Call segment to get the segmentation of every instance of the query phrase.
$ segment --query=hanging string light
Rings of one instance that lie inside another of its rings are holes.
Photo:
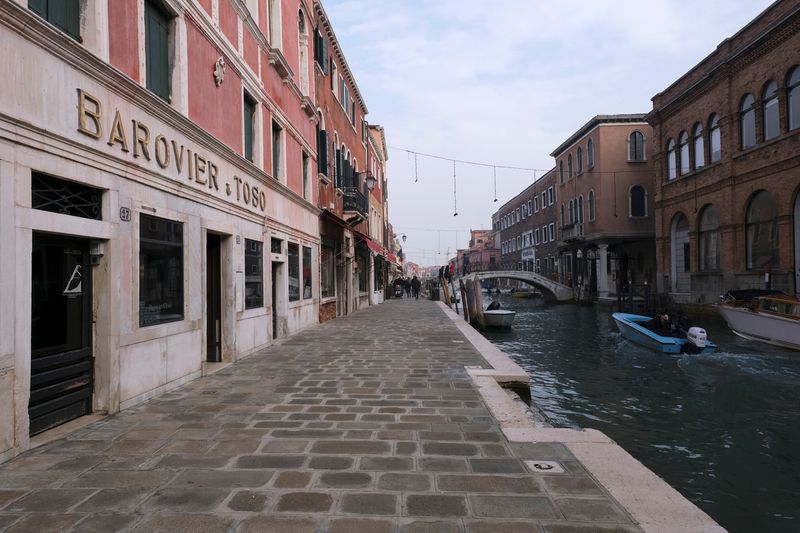
[[[498,201],[497,196],[497,189],[496,185],[497,181],[497,167],[495,166],[493,167],[494,181],[494,200],[495,204]]]
[[[454,159],[453,164],[453,177],[454,199],[454,215],[452,216],[458,216],[457,207],[456,183],[456,162]]]
[[[415,153],[414,156],[414,167],[415,179],[415,183],[419,182],[418,181],[418,173],[417,158],[418,154]]]

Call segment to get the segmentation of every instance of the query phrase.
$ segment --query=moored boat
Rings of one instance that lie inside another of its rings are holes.
[[[729,291],[722,303],[716,305],[717,309],[733,332],[741,337],[796,350],[800,350],[800,299],[784,294],[772,294],[760,295],[754,291]]]
[[[623,338],[652,350],[663,353],[672,354],[689,353],[696,354],[701,353],[706,354],[715,352],[718,346],[707,339],[706,331],[702,328],[692,327],[682,335],[678,333],[668,336],[661,335],[644,325],[651,321],[651,317],[625,313],[613,313],[613,318]]]
[[[510,310],[497,309],[493,310],[486,310],[483,312],[484,318],[484,325],[487,327],[511,327],[515,316],[517,312]]]

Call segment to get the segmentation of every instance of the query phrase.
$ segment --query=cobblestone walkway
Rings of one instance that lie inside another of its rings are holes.
[[[227,368],[142,405],[99,421],[65,438],[29,452],[0,467],[0,531],[161,532],[274,532],[389,533],[639,531],[620,507],[591,478],[564,446],[557,444],[509,445],[464,370],[464,366],[486,363],[432,301],[394,301],[312,328]],[[558,460],[567,470],[562,474],[531,473],[524,460]]]

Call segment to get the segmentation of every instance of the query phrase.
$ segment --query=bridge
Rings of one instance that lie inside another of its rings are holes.
[[[463,280],[481,280],[505,278],[522,281],[534,286],[540,290],[548,300],[567,301],[574,299],[573,289],[532,271],[502,270],[494,270],[489,271],[473,272],[462,277]]]

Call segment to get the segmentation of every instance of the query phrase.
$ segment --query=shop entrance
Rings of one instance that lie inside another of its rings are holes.
[[[222,333],[221,284],[221,239],[219,235],[207,232],[206,245],[206,271],[207,285],[206,289],[207,345],[207,362],[222,362]]]
[[[93,360],[91,342],[91,267],[89,263],[89,241],[62,237],[34,234],[32,252],[31,380],[31,387],[29,404],[30,434],[34,435],[91,412],[93,388]]]

